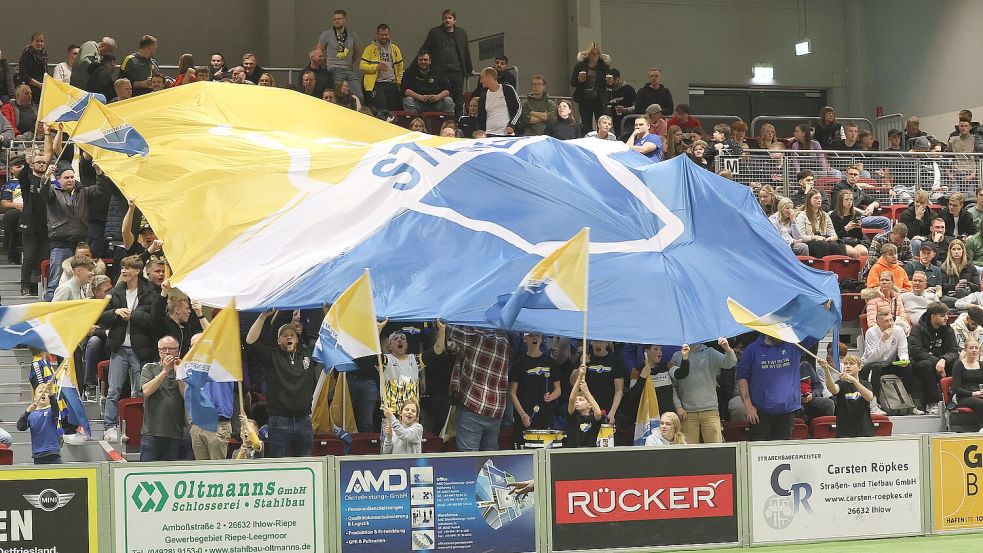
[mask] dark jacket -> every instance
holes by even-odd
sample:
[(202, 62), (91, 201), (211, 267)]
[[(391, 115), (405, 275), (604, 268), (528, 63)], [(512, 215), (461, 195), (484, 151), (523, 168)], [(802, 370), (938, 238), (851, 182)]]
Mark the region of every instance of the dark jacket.
[(662, 109), (662, 113), (667, 117), (672, 115), (674, 110), (672, 95), (668, 88), (661, 84), (658, 90), (652, 88), (651, 83), (647, 83), (646, 85), (638, 89), (636, 94), (634, 106), (635, 106), (634, 112), (638, 114), (644, 114), (647, 107), (653, 104), (658, 104)]
[(590, 87), (589, 81), (579, 82), (579, 72), (589, 70), (589, 62), (586, 51), (581, 51), (577, 57), (578, 61), (574, 67), (569, 83), (574, 87), (573, 98), (575, 102), (581, 103), (595, 99), (599, 99), (601, 106), (606, 107), (610, 99), (610, 94), (606, 86), (605, 77), (610, 68), (608, 62), (609, 56), (602, 54), (596, 65), (596, 75), (593, 87)]
[(13, 98), (15, 92), (14, 81), (14, 72), (7, 59), (0, 59), (0, 97)]
[[(104, 236), (107, 241), (114, 242), (122, 242), (122, 223), (128, 208), (128, 201), (118, 189), (115, 185), (111, 188), (105, 222), (105, 231)], [(138, 235), (141, 218), (142, 218), (139, 209), (135, 212), (132, 223), (131, 231), (134, 236)]]
[[(805, 204), (807, 197), (801, 186), (796, 186), (794, 192), (790, 194), (789, 199), (793, 202), (793, 206), (797, 208)], [(819, 190), (822, 200), (821, 209), (826, 212), (830, 212), (830, 203), (828, 194), (824, 190), (813, 187), (815, 188), (812, 189)]]
[[(709, 165), (713, 166), (717, 155), (732, 156), (740, 156), (743, 152), (742, 148), (732, 139), (727, 139), (721, 142), (713, 141), (709, 141), (704, 156)], [(719, 151), (716, 147), (716, 144), (721, 144), (722, 147)]]
[(921, 220), (916, 219), (915, 205), (913, 201), (899, 216), (899, 221), (907, 226), (908, 230), (907, 237), (912, 238), (916, 236), (928, 237), (930, 234), (931, 221), (936, 215), (932, 208), (927, 208)]
[(59, 241), (79, 242), (86, 239), (88, 231), (88, 204), (91, 199), (104, 195), (106, 191), (104, 178), (97, 178), (95, 185), (86, 187), (77, 185), (71, 193), (53, 187), (49, 179), (41, 183), (41, 194), (45, 201), (47, 208), (47, 225), (49, 238), (52, 242)]
[[(941, 277), (941, 286), (945, 295), (960, 298), (975, 292), (979, 291), (979, 275), (975, 266), (973, 263), (969, 263), (956, 275), (951, 275), (946, 272), (943, 266)], [(956, 286), (960, 280), (967, 280), (967, 286), (962, 291), (956, 290)]]
[[(508, 112), (509, 120), (507, 126), (512, 127), (514, 131), (518, 126), (521, 115), (521, 105), (518, 94), (513, 86), (509, 85), (500, 85), (502, 89)], [(486, 121), (487, 117), (486, 106), (487, 89), (481, 96), (479, 100), (477, 116), (477, 127), (481, 130), (486, 130)]]
[(29, 166), (25, 167), (21, 172), (19, 179), (24, 203), (24, 208), (19, 220), (19, 228), (21, 232), (34, 235), (47, 235), (47, 210), (45, 201), (41, 193), (41, 184), (45, 177), (34, 175)]
[(151, 308), (151, 318), (154, 334), (160, 338), (166, 336), (171, 336), (178, 342), (180, 350), (180, 356), (184, 356), (190, 349), (190, 343), (191, 337), (198, 333), (202, 332), (202, 327), (193, 310), (187, 323), (181, 326), (167, 315), (167, 298), (158, 292)]
[[(325, 68), (313, 68), (308, 65), (300, 70), (301, 75), (305, 71), (312, 71), (315, 77), (315, 85), (313, 95), (316, 99), (321, 99), (325, 90), (332, 87), (335, 79), (333, 71)], [(303, 93), (304, 89), (302, 79), (298, 75), (298, 81), (296, 86), (296, 90)]]
[(842, 132), (842, 125), (839, 123), (834, 123), (830, 125), (816, 125), (813, 135), (813, 139), (820, 143), (822, 149), (827, 150), (833, 149), (831, 146), (841, 140)]
[[(137, 307), (131, 312), (130, 325), (130, 336), (131, 346), (141, 363), (148, 363), (158, 360), (156, 340), (159, 338), (152, 333), (151, 310), (155, 297), (158, 293), (150, 282), (140, 277), (138, 281), (138, 292)], [(108, 337), (107, 346), (110, 353), (116, 353), (122, 344), (126, 333), (127, 321), (121, 318), (115, 313), (116, 309), (127, 307), (126, 298), (126, 283), (121, 281), (108, 293), (109, 301), (105, 310), (98, 320), (98, 325), (108, 331)]]
[(93, 93), (99, 93), (106, 97), (107, 103), (115, 100), (117, 96), (115, 89), (113, 76), (107, 65), (100, 63), (89, 65), (89, 73), (90, 73), (86, 90)]
[(964, 207), (960, 212), (957, 220), (946, 207), (941, 209), (938, 216), (945, 221), (946, 227), (945, 236), (971, 236), (977, 232), (976, 225), (968, 211)]
[(955, 334), (950, 325), (947, 324), (937, 329), (933, 328), (930, 321), (930, 314), (927, 310), (912, 329), (908, 339), (909, 357), (913, 362), (930, 361), (933, 365), (937, 363), (939, 359), (946, 359), (946, 367), (951, 367), (958, 357), (958, 347)]
[(459, 26), (455, 26), (455, 31), (452, 38), (451, 34), (446, 32), (442, 25), (431, 28), (420, 50), (428, 50), (431, 56), (431, 67), (446, 78), (452, 76), (447, 74), (446, 67), (448, 61), (446, 57), (446, 46), (449, 41), (454, 40), (463, 71), (464, 76), (470, 75), (473, 71), (472, 61), (468, 44), (468, 36), (466, 30)]
[(857, 186), (850, 186), (845, 179), (834, 184), (831, 195), (832, 201), (835, 204), (838, 193), (843, 190), (848, 190), (852, 192), (854, 197), (854, 205), (860, 209), (864, 209), (876, 200)]

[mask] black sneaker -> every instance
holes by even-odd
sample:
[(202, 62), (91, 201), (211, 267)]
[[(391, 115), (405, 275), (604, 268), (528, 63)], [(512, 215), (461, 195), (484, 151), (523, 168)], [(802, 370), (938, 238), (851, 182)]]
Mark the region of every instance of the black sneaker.
[(88, 401), (94, 401), (98, 400), (98, 394), (96, 385), (86, 385), (85, 390), (85, 399)]
[(31, 290), (29, 286), (22, 286), (21, 289), (21, 296), (23, 296), (28, 297), (32, 295)]

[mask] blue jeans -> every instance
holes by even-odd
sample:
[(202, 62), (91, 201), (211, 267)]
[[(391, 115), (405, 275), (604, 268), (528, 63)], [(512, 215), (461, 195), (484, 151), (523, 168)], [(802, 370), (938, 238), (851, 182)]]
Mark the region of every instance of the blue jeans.
[(863, 228), (875, 228), (887, 231), (892, 230), (892, 224), (889, 218), (882, 216), (866, 216), (861, 219), (861, 224)]
[(498, 450), (498, 439), (502, 418), (480, 415), (472, 411), (463, 405), (459, 405), (456, 411), (457, 415), (457, 436), (456, 441), (458, 451), (493, 451)]
[(431, 111), (438, 112), (454, 112), (454, 101), (448, 96), (436, 102), (428, 103), (420, 102), (408, 96), (403, 98), (403, 107), (406, 112), (419, 113)]
[(118, 402), (121, 389), (126, 379), (127, 374), (129, 374), (131, 385), (131, 397), (142, 397), (142, 391), (140, 385), (140, 374), (142, 367), (140, 361), (130, 347), (121, 346), (118, 352), (112, 355), (110, 359), (108, 382), (109, 386), (104, 416), (106, 429), (118, 426)]
[(62, 271), (62, 264), (64, 260), (74, 255), (74, 249), (70, 248), (51, 248), (49, 256), (49, 274), (47, 286), (44, 296), (44, 301), (51, 301), (55, 290), (58, 286)]
[(63, 462), (62, 458), (60, 453), (51, 453), (38, 457), (33, 458), (33, 464), (62, 464)]
[(310, 416), (300, 418), (281, 416), (270, 416), (268, 423), (268, 456), (276, 458), (285, 457), (303, 457), (311, 455), (313, 442), (313, 431)]
[(140, 462), (159, 461), (175, 461), (180, 459), (180, 455), (182, 440), (175, 438), (168, 438), (156, 436), (141, 435), (140, 456)]
[(105, 343), (100, 335), (93, 335), (86, 340), (84, 348), (84, 368), (85, 372), (84, 385), (98, 386), (98, 363), (105, 358)]
[(358, 432), (371, 432), (376, 431), (375, 422), (375, 416), (378, 411), (381, 400), (378, 383), (374, 380), (366, 378), (352, 378), (350, 375), (348, 379), (350, 391)]

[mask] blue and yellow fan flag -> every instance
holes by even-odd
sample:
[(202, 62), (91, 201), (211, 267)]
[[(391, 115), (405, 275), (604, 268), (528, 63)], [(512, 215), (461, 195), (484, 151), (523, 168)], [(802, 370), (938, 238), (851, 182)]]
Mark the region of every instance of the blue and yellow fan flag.
[(90, 102), (94, 100), (106, 104), (106, 98), (101, 94), (87, 92), (60, 81), (46, 74), (44, 79), (38, 112), (38, 118), (46, 123), (78, 121)]
[(217, 409), (210, 397), (205, 391), (206, 386), (212, 383), (228, 383), (241, 381), (243, 377), (239, 328), (239, 319), (234, 300), (211, 321), (199, 340), (188, 352), (176, 368), (175, 377), (186, 383), (186, 394), (185, 399), (192, 421), (201, 428), (211, 431), (216, 431), (219, 416)]
[(373, 300), (371, 283), (368, 268), (347, 290), (342, 293), (329, 309), (320, 330), (318, 342), (314, 352), (314, 358), (321, 362), (327, 370), (332, 367), (339, 371), (355, 370), (354, 359), (379, 354), (381, 350)]
[(486, 316), (489, 321), (505, 328), (511, 328), (518, 317), (521, 309), (551, 309), (571, 311), (586, 311), (588, 299), (589, 228), (585, 227), (573, 237), (540, 261), (526, 274), (516, 291), (499, 297), (497, 303), (487, 311)]
[(82, 427), (88, 437), (92, 435), (90, 424), (84, 408), (77, 380), (77, 375), (73, 355), (69, 355), (63, 361), (58, 382), (59, 394), (65, 406), (62, 412), (67, 420), (72, 424)]
[(77, 144), (88, 145), (130, 156), (139, 155), (145, 157), (149, 154), (149, 147), (145, 139), (133, 126), (117, 115), (104, 104), (97, 102), (89, 102), (75, 128), (72, 139)]
[(750, 329), (785, 342), (798, 343), (809, 337), (822, 340), (831, 327), (835, 325), (840, 316), (828, 301), (825, 305), (803, 295), (799, 295), (776, 310), (764, 315), (758, 316), (731, 297), (727, 297), (727, 307), (736, 322)]
[(660, 420), (660, 408), (654, 386), (650, 376), (635, 384), (642, 386), (642, 391), (635, 423), (634, 438), (634, 445), (644, 445), (646, 439), (654, 431), (658, 431)]
[(16, 347), (29, 347), (48, 352), (61, 357), (71, 357), (74, 351), (104, 310), (109, 298), (102, 300), (74, 300), (58, 302), (44, 302), (0, 307), (0, 349), (12, 349)]

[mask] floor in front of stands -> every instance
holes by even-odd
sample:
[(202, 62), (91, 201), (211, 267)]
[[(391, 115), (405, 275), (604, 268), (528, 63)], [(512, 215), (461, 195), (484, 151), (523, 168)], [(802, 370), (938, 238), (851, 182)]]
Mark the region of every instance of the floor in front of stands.
[(924, 553), (928, 551), (970, 551), (969, 547), (983, 545), (983, 534), (958, 534), (903, 538), (873, 539), (854, 541), (829, 541), (810, 544), (796, 544), (754, 547), (749, 549), (740, 547), (706, 550), (691, 550), (700, 552), (759, 551), (766, 553), (797, 553), (804, 552), (845, 553)]

